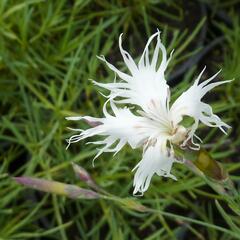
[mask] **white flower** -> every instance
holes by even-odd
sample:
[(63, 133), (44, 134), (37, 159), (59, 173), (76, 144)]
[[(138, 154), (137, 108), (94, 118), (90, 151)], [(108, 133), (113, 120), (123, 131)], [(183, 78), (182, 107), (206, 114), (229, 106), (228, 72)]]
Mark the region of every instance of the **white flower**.
[[(122, 35), (120, 35), (119, 42), (119, 47), (124, 61), (131, 74), (124, 73), (108, 62), (103, 57), (99, 57), (112, 70), (117, 74), (121, 81), (110, 83), (103, 83), (93, 82), (97, 85), (110, 91), (107, 101), (103, 108), (104, 117), (100, 118), (94, 118), (89, 116), (77, 117), (68, 117), (67, 120), (85, 120), (94, 126), (86, 130), (75, 129), (78, 133), (67, 140), (69, 144), (97, 135), (102, 136), (103, 140), (92, 142), (97, 145), (104, 145), (99, 150), (95, 158), (104, 152), (114, 152), (115, 154), (122, 149), (124, 145), (128, 143), (132, 148), (143, 147), (143, 153), (142, 160), (138, 163), (134, 169), (136, 171), (133, 184), (134, 186), (134, 194), (138, 193), (143, 194), (148, 188), (152, 177), (155, 173), (160, 176), (170, 177), (176, 180), (176, 177), (171, 174), (171, 170), (173, 163), (178, 161), (174, 155), (173, 145), (185, 146), (187, 144), (192, 144), (191, 148), (199, 149), (199, 144), (194, 142), (194, 137), (199, 140), (195, 133), (198, 126), (199, 122), (211, 127), (218, 127), (225, 133), (225, 128), (231, 127), (223, 122), (217, 115), (213, 114), (211, 106), (201, 101), (204, 95), (214, 87), (230, 81), (224, 81), (212, 83), (217, 74), (201, 83), (199, 81), (205, 69), (199, 75), (192, 86), (186, 91), (170, 106), (170, 91), (165, 78), (164, 73), (171, 58), (172, 52), (168, 60), (166, 50), (160, 39), (160, 32), (158, 31), (150, 37), (137, 65), (128, 52), (122, 48)], [(184, 116), (191, 116), (194, 120), (194, 124), (187, 129), (180, 124)], [(151, 59), (149, 57), (149, 46), (154, 38), (157, 38), (157, 43)], [(138, 111), (134, 113), (126, 106), (134, 105)], [(109, 113), (106, 108), (107, 104), (111, 105), (112, 114)], [(162, 57), (160, 65), (158, 66), (159, 55), (160, 49)], [(118, 104), (127, 104), (124, 108), (119, 107)]]

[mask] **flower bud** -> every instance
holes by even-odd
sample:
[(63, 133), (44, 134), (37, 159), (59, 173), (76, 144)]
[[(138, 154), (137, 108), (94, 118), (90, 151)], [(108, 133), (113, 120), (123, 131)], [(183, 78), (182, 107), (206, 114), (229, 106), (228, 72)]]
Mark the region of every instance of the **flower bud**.
[(100, 197), (101, 196), (97, 193), (91, 190), (84, 189), (77, 186), (63, 183), (59, 182), (36, 178), (26, 177), (15, 177), (16, 182), (25, 186), (38, 190), (46, 192), (53, 193), (66, 196), (67, 197), (75, 199), (95, 199)]
[(206, 175), (206, 176), (218, 181), (223, 181), (227, 179), (227, 174), (220, 163), (215, 160), (211, 157), (207, 151), (201, 150), (200, 150), (198, 154), (198, 156), (194, 162), (193, 160), (194, 165)]

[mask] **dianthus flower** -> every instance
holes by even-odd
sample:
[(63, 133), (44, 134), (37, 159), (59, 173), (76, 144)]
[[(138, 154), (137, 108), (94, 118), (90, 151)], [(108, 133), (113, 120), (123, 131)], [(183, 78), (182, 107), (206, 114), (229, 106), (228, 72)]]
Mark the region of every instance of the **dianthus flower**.
[[(170, 105), (170, 89), (165, 78), (165, 71), (172, 56), (172, 51), (168, 60), (166, 50), (160, 39), (160, 32), (158, 31), (149, 38), (149, 40), (137, 65), (133, 59), (127, 51), (122, 48), (122, 33), (119, 38), (119, 46), (121, 54), (130, 74), (126, 74), (107, 61), (103, 56), (99, 57), (121, 80), (110, 83), (100, 83), (93, 81), (96, 85), (105, 89), (109, 90), (108, 98), (103, 108), (104, 117), (98, 118), (87, 116), (83, 116), (67, 117), (68, 120), (86, 120), (91, 126), (88, 130), (76, 129), (79, 133), (70, 137), (67, 142), (70, 144), (97, 135), (103, 137), (101, 141), (90, 142), (97, 145), (102, 145), (95, 158), (104, 152), (112, 152), (116, 154), (128, 143), (133, 149), (140, 147), (143, 149), (142, 159), (133, 170), (136, 170), (133, 183), (134, 189), (133, 194), (139, 193), (142, 194), (148, 189), (152, 177), (155, 173), (160, 176), (169, 177), (176, 180), (176, 177), (171, 173), (171, 169), (174, 162), (182, 162), (175, 156), (174, 149), (174, 145), (181, 147), (188, 146), (193, 149), (199, 149), (200, 145), (193, 140), (201, 140), (195, 133), (200, 122), (210, 127), (219, 127), (224, 133), (230, 126), (223, 122), (218, 116), (214, 114), (210, 105), (201, 101), (204, 95), (216, 86), (229, 82), (229, 81), (212, 82), (218, 73), (206, 80), (200, 83), (200, 79), (205, 69), (198, 76), (191, 87), (180, 95), (174, 103)], [(192, 126), (186, 127), (182, 125), (183, 116), (188, 116), (194, 119)], [(149, 56), (149, 44), (157, 37), (157, 42), (151, 60)], [(161, 63), (158, 64), (160, 52), (162, 56)], [(107, 109), (108, 103), (111, 108), (111, 115)]]

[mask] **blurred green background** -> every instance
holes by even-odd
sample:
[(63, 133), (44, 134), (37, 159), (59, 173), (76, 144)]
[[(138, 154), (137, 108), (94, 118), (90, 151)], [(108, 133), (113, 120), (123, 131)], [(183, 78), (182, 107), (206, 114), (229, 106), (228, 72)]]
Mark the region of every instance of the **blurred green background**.
[(0, 0), (0, 96), (1, 102), (0, 144), (0, 239), (61, 239), (65, 240), (92, 239), (178, 239), (200, 239), (221, 240), (240, 239), (240, 208), (238, 194), (226, 196), (219, 195), (210, 188), (203, 179), (197, 176), (184, 166), (179, 164), (174, 165), (173, 172), (178, 178), (177, 182), (155, 176), (149, 189), (137, 202), (163, 212), (141, 213), (107, 200), (70, 200), (63, 197), (27, 189), (13, 181), (11, 177), (24, 175), (86, 186), (75, 178), (71, 165), (72, 161), (84, 167), (100, 186), (115, 195), (123, 198), (132, 197), (133, 168), (141, 158), (141, 150), (132, 150), (128, 146), (114, 157), (110, 154), (103, 154), (95, 162), (95, 168), (92, 167), (92, 160), (96, 152), (95, 145), (86, 145), (84, 141), (74, 144), (66, 151), (66, 140), (72, 133), (65, 127), (87, 127), (83, 122), (69, 123), (63, 117), (73, 115), (83, 115), (102, 116), (102, 107), (105, 100), (99, 93), (99, 89), (91, 83), (90, 79), (102, 82), (111, 82), (115, 75), (102, 63), (95, 56), (104, 54), (107, 59), (121, 69), (126, 70), (118, 50), (118, 36), (123, 32), (123, 46), (138, 61), (149, 36), (159, 29), (162, 33), (161, 37), (169, 53), (174, 48), (175, 52), (167, 72), (167, 78), (172, 88), (173, 100), (191, 84), (206, 64), (205, 79), (220, 69), (223, 69), (217, 80), (236, 78), (234, 82), (217, 88), (207, 95), (207, 101), (212, 105), (215, 112), (232, 127), (227, 137), (218, 130), (200, 126), (198, 133), (203, 140), (202, 147), (206, 150), (227, 169), (238, 190), (240, 179), (239, 137), (240, 101), (240, 18), (240, 0), (192, 1), (117, 0), (113, 1), (67, 0)]

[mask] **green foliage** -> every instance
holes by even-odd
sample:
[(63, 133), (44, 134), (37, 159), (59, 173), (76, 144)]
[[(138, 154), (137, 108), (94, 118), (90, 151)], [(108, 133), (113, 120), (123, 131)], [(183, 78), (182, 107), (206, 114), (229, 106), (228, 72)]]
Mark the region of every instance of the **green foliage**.
[[(102, 54), (113, 63), (124, 70), (118, 50), (118, 35), (123, 32), (123, 45), (138, 59), (149, 35), (159, 28), (162, 32), (162, 37), (169, 53), (174, 47), (175, 53), (167, 74), (169, 80), (180, 68), (184, 70), (178, 77), (180, 83), (173, 88), (173, 100), (188, 87), (201, 70), (203, 64), (207, 65), (207, 75), (211, 75), (222, 67), (223, 73), (220, 78), (236, 80), (227, 86), (221, 86), (212, 92), (213, 98), (209, 99), (214, 109), (232, 128), (227, 137), (218, 130), (200, 127), (198, 132), (204, 142), (202, 147), (211, 153), (212, 157), (223, 164), (234, 184), (238, 188), (240, 167), (238, 150), (240, 143), (239, 134), (240, 100), (239, 95), (240, 57), (240, 24), (238, 14), (234, 10), (237, 1), (214, 1), (212, 5), (205, 1), (186, 1), (186, 5), (177, 1), (160, 1), (148, 0), (130, 1), (50, 0), (1, 0), (0, 5), (0, 95), (1, 102), (0, 141), (0, 239), (149, 239), (209, 239), (214, 240), (239, 239), (240, 223), (240, 202), (238, 192), (224, 196), (212, 190), (204, 179), (193, 173), (183, 165), (175, 164), (174, 171), (178, 181), (154, 177), (150, 188), (142, 198), (132, 199), (132, 169), (141, 157), (141, 152), (127, 147), (114, 157), (110, 154), (104, 154), (96, 160), (94, 169), (91, 164), (96, 151), (93, 145), (86, 145), (84, 141), (71, 146), (67, 151), (65, 139), (71, 134), (66, 127), (70, 125), (63, 117), (73, 115), (86, 115), (101, 116), (104, 99), (89, 79), (110, 83), (115, 76), (95, 57)], [(86, 187), (82, 181), (76, 179), (72, 171), (71, 162), (77, 163), (84, 167), (101, 187), (118, 198), (117, 199), (73, 200), (51, 194), (44, 194), (24, 188), (12, 180), (12, 176), (28, 176), (42, 178)], [(200, 53), (216, 38), (223, 35), (224, 39), (202, 58), (196, 61)], [(234, 21), (229, 26), (218, 14), (222, 10)], [(133, 208), (143, 205), (151, 210), (147, 212), (137, 211)], [(86, 128), (85, 124), (78, 122), (76, 128)], [(204, 4), (209, 14), (199, 11)], [(183, 63), (191, 59), (185, 69)]]

